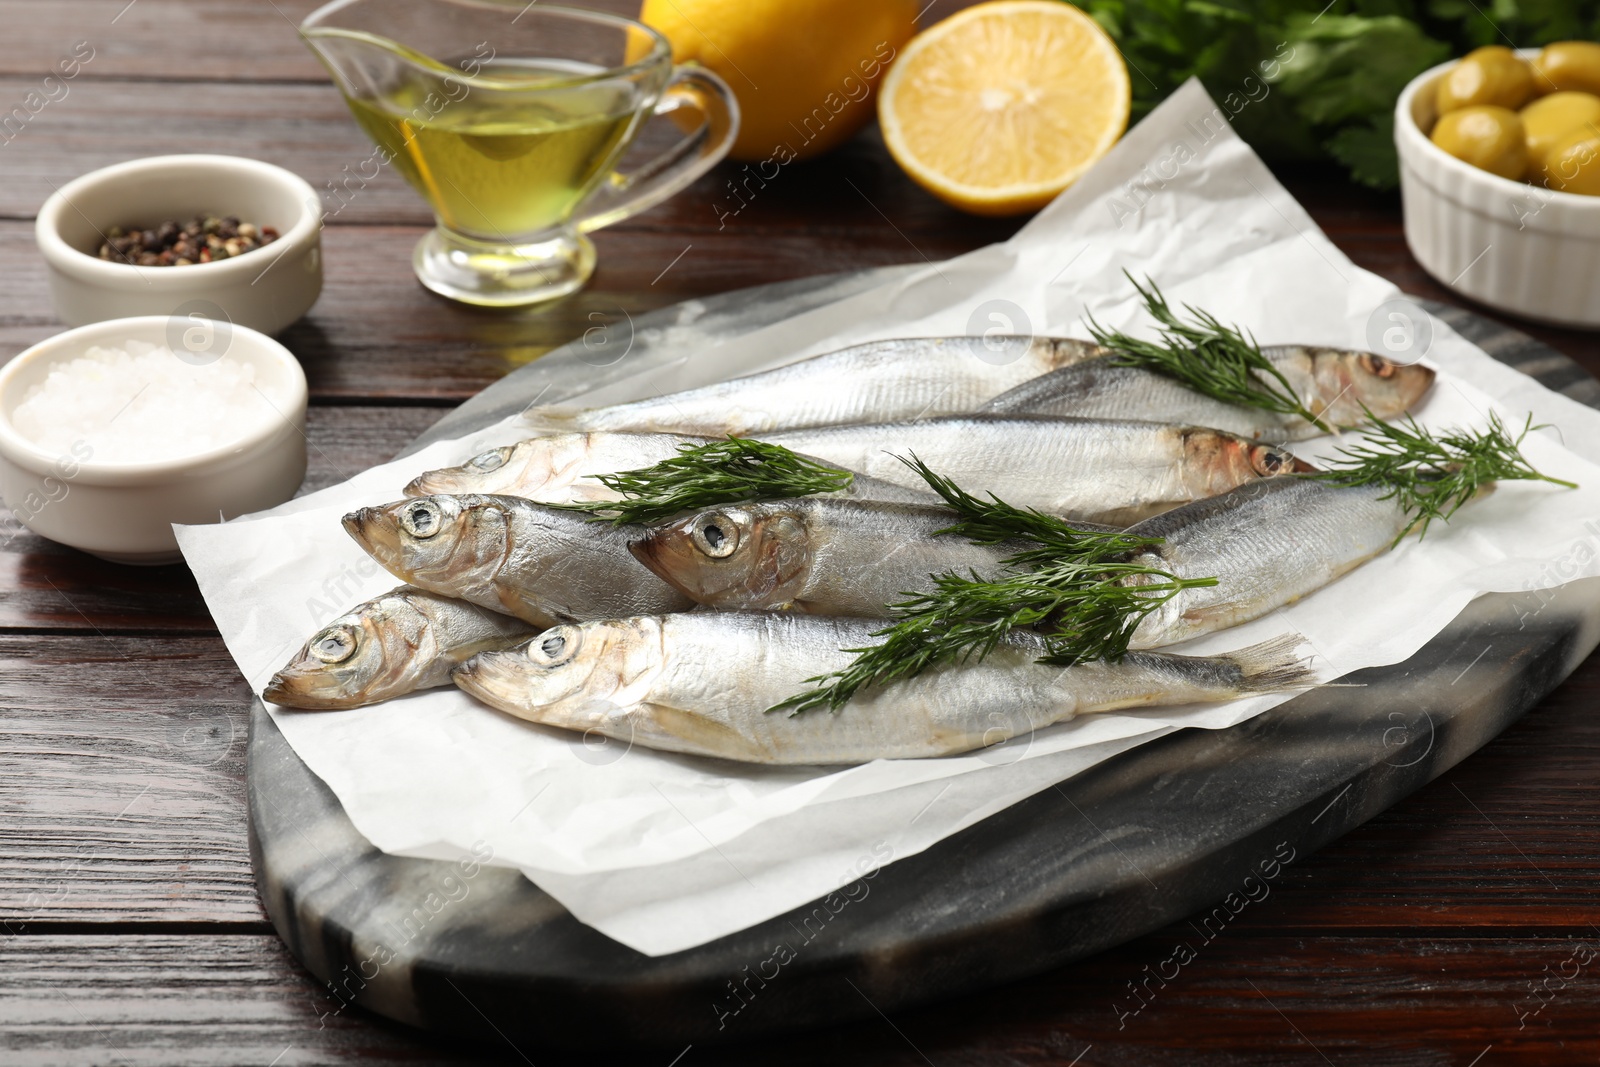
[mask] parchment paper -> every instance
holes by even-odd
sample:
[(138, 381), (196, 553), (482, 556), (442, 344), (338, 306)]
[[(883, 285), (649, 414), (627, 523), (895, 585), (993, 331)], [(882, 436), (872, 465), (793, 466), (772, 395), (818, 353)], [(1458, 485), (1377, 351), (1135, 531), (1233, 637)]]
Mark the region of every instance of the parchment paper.
[[(271, 712), (295, 751), (337, 794), (357, 828), (385, 852), (454, 859), (480, 841), (493, 847), (494, 863), (518, 867), (586, 923), (649, 956), (680, 951), (752, 925), (856, 880), (864, 870), (909, 855), (1099, 761), (1179, 727), (1226, 728), (1288, 697), (1087, 717), (975, 755), (937, 760), (882, 761), (846, 769), (760, 768), (603, 744), (515, 720), (448, 688), (346, 713)], [(1103, 162), (1008, 242), (923, 268), (882, 287), (744, 336), (586, 398), (597, 404), (697, 385), (873, 338), (1005, 330), (1084, 336), (1082, 313), (1127, 330), (1148, 328), (1121, 268), (1154, 277), (1174, 303), (1188, 301), (1250, 328), (1262, 343), (1301, 342), (1368, 348), (1369, 324), (1392, 325), (1384, 306), (1398, 290), (1346, 260), (1226, 124), (1197, 83), (1187, 85), (1135, 128)], [(1182, 649), (1201, 653), (1229, 650), (1291, 630), (1304, 634), (1325, 678), (1410, 657), (1479, 593), (1547, 587), (1600, 571), (1600, 416), (1498, 364), (1436, 321), (1427, 359), (1440, 369), (1440, 382), (1417, 414), (1426, 426), (1484, 425), (1489, 412), (1554, 424), (1526, 442), (1525, 453), (1542, 471), (1581, 483), (1579, 491), (1512, 483), (1440, 526), (1295, 605)], [(514, 419), (444, 443), (278, 509), (223, 524), (179, 528), (179, 541), (239, 668), (257, 691), (308, 635), (349, 606), (396, 585), (342, 532), (338, 517), (355, 506), (392, 501), (413, 475), (525, 435)], [(1326, 453), (1327, 439), (1296, 446), (1305, 455)]]

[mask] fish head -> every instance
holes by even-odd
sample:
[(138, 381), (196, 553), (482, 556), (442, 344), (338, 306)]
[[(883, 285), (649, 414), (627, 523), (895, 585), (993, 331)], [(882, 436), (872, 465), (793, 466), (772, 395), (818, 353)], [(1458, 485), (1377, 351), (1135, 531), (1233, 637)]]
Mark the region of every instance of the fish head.
[(697, 603), (725, 610), (754, 610), (780, 608), (792, 602), (805, 586), (813, 557), (810, 532), (802, 510), (781, 501), (775, 504), (735, 505), (704, 511), (654, 528), (644, 537), (630, 543), (630, 551), (651, 571)]
[(1315, 392), (1310, 405), (1315, 414), (1336, 426), (1354, 426), (1367, 420), (1367, 411), (1379, 419), (1394, 418), (1406, 412), (1426, 394), (1437, 376), (1435, 371), (1420, 364), (1399, 363), (1374, 353), (1320, 348), (1310, 349)]
[(307, 710), (327, 710), (359, 707), (411, 691), (418, 650), (428, 641), (425, 617), (402, 602), (387, 597), (342, 616), (314, 634), (287, 664), (273, 676), (264, 691), (265, 699), (275, 704)]
[(365, 507), (344, 516), (343, 523), (350, 535), (385, 569), (414, 585), (447, 593), (475, 584), (487, 584), (503, 563), (508, 552), (510, 516), (497, 498), (472, 495), (455, 496), (443, 494), (405, 500), (378, 507)]
[(631, 717), (663, 661), (662, 622), (653, 616), (625, 620), (558, 625), (513, 648), (480, 653), (454, 669), (452, 679), (463, 690), (494, 707), (529, 721), (583, 732), (598, 731), (615, 737), (629, 732)]
[(420, 497), (441, 494), (507, 494), (543, 501), (551, 491), (566, 485), (557, 474), (575, 467), (587, 448), (585, 434), (564, 434), (528, 439), (509, 445), (487, 449), (461, 465), (426, 472), (405, 486), (405, 496)]
[(505, 469), (518, 447), (514, 445), (488, 449), (461, 465), (427, 471), (406, 485), (404, 495), (409, 498), (423, 497), (432, 495), (486, 492), (494, 493), (507, 491), (508, 473)]
[(1187, 428), (1182, 431), (1185, 460), (1183, 468), (1186, 487), (1192, 499), (1201, 499), (1217, 495), (1259, 478), (1313, 471), (1314, 467), (1280, 447), (1251, 440), (1238, 435), (1202, 428)]

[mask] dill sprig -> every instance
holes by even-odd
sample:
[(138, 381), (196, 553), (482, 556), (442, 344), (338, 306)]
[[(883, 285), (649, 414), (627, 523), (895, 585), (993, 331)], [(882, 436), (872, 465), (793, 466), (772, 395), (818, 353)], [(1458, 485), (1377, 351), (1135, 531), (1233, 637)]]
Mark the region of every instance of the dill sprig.
[(1447, 521), (1489, 483), (1506, 480), (1535, 480), (1575, 489), (1577, 484), (1537, 472), (1521, 453), (1520, 444), (1535, 427), (1530, 414), (1515, 438), (1497, 415), (1491, 413), (1488, 431), (1454, 429), (1432, 435), (1408, 415), (1397, 424), (1386, 423), (1367, 413), (1369, 421), (1361, 430), (1369, 435), (1363, 442), (1337, 449), (1338, 455), (1325, 463), (1326, 470), (1307, 475), (1344, 486), (1379, 486), (1388, 488), (1382, 499), (1393, 499), (1417, 521), (1412, 526), (1423, 536), (1432, 520)]
[(1198, 392), (1227, 403), (1301, 417), (1326, 432), (1332, 429), (1297, 395), (1285, 376), (1264, 354), (1252, 336), (1224, 324), (1209, 312), (1185, 304), (1188, 322), (1178, 316), (1150, 278), (1143, 285), (1123, 271), (1142, 298), (1149, 313), (1160, 323), (1158, 341), (1138, 339), (1119, 331), (1104, 330), (1090, 314), (1087, 324), (1094, 341), (1110, 351), (1113, 365), (1144, 368), (1169, 377)]
[(953, 481), (935, 472), (914, 453), (909, 458), (897, 457), (920, 476), (958, 516), (958, 521), (936, 533), (961, 535), (978, 544), (993, 544), (1014, 540), (1030, 542), (1034, 546), (1006, 559), (1009, 564), (1019, 567), (1052, 564), (1064, 558), (1112, 558), (1118, 553), (1133, 553), (1160, 543), (1158, 539), (1116, 532), (1082, 529), (1054, 516), (1032, 509), (1016, 508), (992, 494), (985, 500), (972, 496)]
[(806, 679), (815, 686), (770, 708), (796, 714), (822, 707), (836, 712), (862, 688), (912, 677), (933, 666), (985, 658), (1016, 629), (1032, 629), (1044, 639), (1045, 653), (1038, 662), (1067, 666), (1083, 660), (1121, 658), (1140, 622), (1184, 589), (1216, 585), (1216, 577), (1188, 579), (1131, 560), (1138, 552), (1161, 544), (1160, 538), (1079, 529), (1057, 517), (1010, 505), (991, 494), (988, 502), (972, 496), (913, 456), (904, 460), (958, 513), (959, 520), (943, 531), (988, 544), (1019, 540), (1029, 545), (1001, 561), (1006, 573), (994, 578), (950, 572), (933, 576), (934, 589), (889, 606), (892, 624), (874, 633), (883, 643), (847, 651), (857, 658), (842, 671)]
[[(1067, 667), (1083, 660), (1121, 658), (1142, 619), (1184, 589), (1217, 584), (1217, 578), (1184, 579), (1138, 563), (1067, 560), (987, 579), (975, 573), (965, 576), (950, 572), (934, 576), (935, 589), (889, 607), (893, 624), (873, 633), (885, 640), (880, 644), (849, 650), (857, 658), (842, 671), (806, 679), (816, 687), (790, 697), (771, 708), (797, 714), (821, 707), (836, 712), (865, 686), (888, 684), (920, 674), (931, 666), (986, 658), (1013, 630), (1034, 628), (1043, 637), (1046, 651), (1037, 662)], [(1122, 584), (1131, 576), (1146, 579), (1142, 584)]]
[(696, 445), (679, 445), (679, 454), (648, 467), (598, 476), (600, 482), (622, 496), (623, 500), (561, 505), (565, 509), (584, 511), (617, 525), (660, 522), (683, 512), (737, 502), (783, 499), (848, 490), (854, 477), (851, 472), (801, 456), (782, 446), (731, 436), (725, 440)]

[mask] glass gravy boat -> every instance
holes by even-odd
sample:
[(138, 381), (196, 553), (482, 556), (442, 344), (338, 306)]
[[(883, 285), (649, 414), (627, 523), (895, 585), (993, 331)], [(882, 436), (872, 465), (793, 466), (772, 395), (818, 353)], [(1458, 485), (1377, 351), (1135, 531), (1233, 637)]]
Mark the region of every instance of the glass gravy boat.
[[(517, 306), (548, 300), (579, 289), (594, 271), (596, 251), (584, 234), (647, 209), (686, 187), (726, 154), (738, 129), (738, 108), (729, 88), (712, 73), (696, 67), (673, 68), (670, 45), (658, 32), (638, 22), (606, 13), (510, 0), (336, 0), (307, 16), (300, 33), (331, 73), (357, 121), (376, 144), (376, 161), (394, 166), (431, 206), (439, 224), (416, 245), (413, 269), (426, 287), (452, 299), (487, 306)], [(684, 111), (699, 112), (691, 132), (627, 175), (613, 169), (651, 117), (667, 115), (682, 129), (692, 125)]]

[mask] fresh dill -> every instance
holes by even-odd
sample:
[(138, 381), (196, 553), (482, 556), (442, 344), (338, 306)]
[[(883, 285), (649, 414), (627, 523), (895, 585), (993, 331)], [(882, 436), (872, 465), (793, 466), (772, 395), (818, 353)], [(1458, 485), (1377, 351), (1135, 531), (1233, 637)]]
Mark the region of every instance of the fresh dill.
[(816, 686), (769, 708), (797, 714), (819, 707), (837, 711), (865, 686), (887, 684), (919, 674), (933, 666), (985, 658), (1014, 630), (1034, 628), (1043, 638), (1046, 652), (1038, 662), (1066, 667), (1085, 660), (1121, 658), (1142, 619), (1184, 589), (1215, 585), (1217, 578), (1183, 579), (1138, 563), (1075, 559), (1019, 570), (994, 578), (948, 572), (934, 577), (935, 589), (889, 607), (893, 624), (873, 634), (885, 638), (881, 644), (850, 650), (857, 658), (841, 671), (806, 680)]
[(683, 512), (745, 501), (784, 499), (847, 490), (853, 482), (853, 473), (797, 454), (781, 446), (733, 436), (704, 444), (681, 444), (677, 455), (648, 467), (598, 476), (598, 481), (624, 497), (620, 500), (556, 506), (587, 512), (616, 525), (660, 522)]
[(1575, 489), (1575, 483), (1545, 475), (1533, 468), (1519, 450), (1522, 442), (1535, 427), (1530, 415), (1515, 438), (1497, 415), (1491, 413), (1488, 431), (1453, 429), (1432, 435), (1409, 416), (1397, 423), (1385, 423), (1368, 414), (1369, 423), (1361, 428), (1368, 435), (1363, 442), (1339, 448), (1337, 456), (1325, 464), (1328, 469), (1305, 476), (1344, 486), (1379, 486), (1388, 489), (1382, 499), (1393, 499), (1416, 520), (1414, 527), (1421, 537), (1434, 519), (1447, 522), (1488, 484), (1506, 480), (1535, 480)]
[(934, 589), (889, 606), (892, 624), (874, 633), (883, 643), (849, 651), (857, 658), (841, 671), (806, 680), (815, 686), (770, 708), (797, 714), (820, 707), (836, 712), (862, 688), (912, 677), (933, 666), (985, 658), (1014, 630), (1031, 629), (1043, 638), (1046, 652), (1039, 662), (1065, 666), (1084, 660), (1121, 658), (1141, 620), (1185, 589), (1216, 585), (1216, 577), (1184, 578), (1134, 560), (1139, 553), (1162, 543), (1159, 538), (1079, 529), (1062, 519), (1010, 505), (991, 494), (989, 501), (977, 499), (915, 457), (905, 460), (958, 513), (958, 521), (942, 532), (963, 535), (980, 544), (1020, 540), (1029, 545), (1003, 560), (1004, 573), (995, 577), (949, 572), (933, 576)]
[(1186, 304), (1187, 322), (1175, 313), (1153, 281), (1147, 278), (1145, 286), (1123, 271), (1144, 301), (1147, 310), (1160, 324), (1158, 341), (1138, 339), (1119, 331), (1105, 330), (1090, 315), (1087, 324), (1094, 341), (1111, 352), (1110, 359), (1114, 365), (1142, 368), (1167, 376), (1198, 392), (1227, 403), (1297, 416), (1330, 433), (1332, 428), (1298, 396), (1283, 373), (1266, 357), (1252, 336), (1226, 325), (1208, 312)]
[(1033, 509), (1022, 509), (1008, 504), (992, 494), (985, 500), (972, 496), (951, 480), (937, 473), (917, 456), (901, 460), (920, 476), (959, 517), (955, 523), (936, 532), (961, 535), (978, 544), (992, 544), (1021, 539), (1035, 546), (1007, 559), (1014, 566), (1046, 565), (1067, 558), (1087, 556), (1110, 558), (1119, 552), (1130, 553), (1139, 551), (1159, 543), (1156, 539), (1117, 532), (1083, 529), (1059, 518)]

